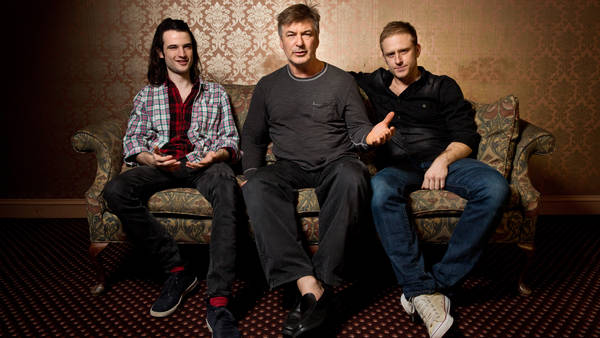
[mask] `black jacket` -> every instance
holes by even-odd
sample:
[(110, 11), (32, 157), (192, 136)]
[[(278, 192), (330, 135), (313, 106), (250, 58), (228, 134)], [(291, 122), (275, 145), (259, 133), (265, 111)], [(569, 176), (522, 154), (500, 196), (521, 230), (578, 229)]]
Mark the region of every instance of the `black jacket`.
[(394, 94), (389, 88), (394, 76), (387, 70), (380, 68), (372, 73), (351, 73), (355, 78), (358, 84), (369, 97), (369, 101), (374, 108), (373, 123), (378, 123), (391, 111), (395, 112), (395, 116), (391, 124), (397, 129), (393, 139), (379, 149), (378, 159), (381, 165), (390, 165), (409, 158), (416, 161), (429, 161), (435, 159), (452, 142), (462, 142), (472, 149), (471, 157), (476, 157), (480, 139), (474, 119), (474, 111), (471, 104), (465, 100), (458, 84), (451, 77), (434, 75), (427, 71), (423, 67), (419, 67), (422, 76), (399, 95)]

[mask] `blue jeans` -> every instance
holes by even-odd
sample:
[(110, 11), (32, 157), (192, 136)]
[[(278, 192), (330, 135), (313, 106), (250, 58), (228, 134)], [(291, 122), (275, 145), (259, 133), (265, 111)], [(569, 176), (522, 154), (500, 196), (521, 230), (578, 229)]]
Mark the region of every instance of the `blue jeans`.
[(420, 250), (417, 233), (408, 216), (408, 197), (410, 193), (420, 188), (425, 172), (432, 162), (426, 162), (388, 167), (377, 173), (372, 179), (373, 196), (371, 205), (375, 224), (383, 246), (391, 262), (397, 278), (407, 298), (449, 289), (453, 287), (459, 282), (472, 270), (497, 223), (501, 206), (509, 194), (509, 188), (506, 180), (498, 171), (475, 159), (466, 158), (454, 162), (449, 166), (445, 189), (460, 196), (468, 201), (448, 244), (448, 247), (441, 261), (433, 265), (431, 271), (426, 271), (423, 256)]

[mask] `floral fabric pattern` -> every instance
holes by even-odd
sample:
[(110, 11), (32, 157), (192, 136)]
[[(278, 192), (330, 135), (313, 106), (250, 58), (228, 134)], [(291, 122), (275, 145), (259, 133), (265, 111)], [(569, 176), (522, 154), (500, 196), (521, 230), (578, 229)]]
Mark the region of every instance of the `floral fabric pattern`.
[[(523, 247), (532, 247), (535, 232), (536, 216), (535, 212), (539, 202), (540, 194), (533, 186), (528, 176), (528, 161), (531, 156), (552, 154), (555, 146), (555, 139), (550, 133), (519, 118), (518, 99), (510, 94), (491, 104), (473, 103), (479, 132), (482, 137), (477, 158), (500, 171), (509, 181), (511, 194), (504, 207), (501, 221), (491, 240), (498, 242), (517, 243)], [(81, 152), (95, 152), (97, 160), (97, 173), (93, 184), (86, 193), (91, 242), (121, 242), (127, 239), (118, 218), (107, 210), (101, 195), (104, 185), (122, 170), (121, 141), (127, 120), (127, 113), (121, 119), (110, 120), (78, 130), (72, 137), (72, 144), (75, 150)], [(180, 188), (162, 191), (153, 195), (147, 205), (178, 243), (209, 243), (212, 209), (209, 202), (195, 189)], [(422, 240), (433, 242), (447, 242), (466, 204), (465, 200), (448, 191), (429, 191), (419, 190), (410, 195), (410, 206), (416, 227)], [(304, 233), (308, 246), (314, 250), (319, 240), (319, 205), (313, 189), (299, 189), (297, 198), (298, 227)], [(223, 85), (230, 99), (237, 129), (241, 129), (246, 118), (254, 86), (248, 85)], [(374, 153), (365, 153), (360, 156), (369, 167), (371, 174), (376, 173), (372, 163)], [(273, 163), (275, 159), (269, 149), (266, 155), (267, 164)], [(243, 182), (244, 178), (240, 175), (238, 182)]]

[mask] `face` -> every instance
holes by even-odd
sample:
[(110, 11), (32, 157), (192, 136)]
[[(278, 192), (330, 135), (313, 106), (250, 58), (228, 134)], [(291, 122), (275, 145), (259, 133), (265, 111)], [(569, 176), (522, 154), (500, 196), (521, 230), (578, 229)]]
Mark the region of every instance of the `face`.
[(312, 62), (317, 61), (316, 56), (316, 50), (319, 44), (318, 36), (310, 20), (295, 22), (282, 26), (282, 34), (280, 44), (289, 62), (292, 66), (301, 67), (309, 65)]
[(383, 56), (391, 72), (393, 73), (394, 77), (404, 82), (413, 82), (418, 76), (418, 71), (417, 58), (419, 57), (421, 48), (418, 44), (415, 45), (412, 40), (411, 35), (407, 33), (399, 33), (388, 37), (382, 41), (381, 45)]
[(170, 77), (176, 74), (182, 76), (188, 76), (193, 60), (193, 47), (190, 35), (186, 32), (172, 30), (168, 30), (163, 33), (163, 47), (162, 51), (159, 51), (159, 56), (165, 60), (168, 73)]

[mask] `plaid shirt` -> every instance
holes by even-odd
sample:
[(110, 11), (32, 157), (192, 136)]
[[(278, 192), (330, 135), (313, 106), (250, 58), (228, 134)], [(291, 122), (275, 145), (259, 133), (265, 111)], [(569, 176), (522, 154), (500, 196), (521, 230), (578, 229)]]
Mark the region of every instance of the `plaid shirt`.
[[(191, 162), (198, 162), (210, 151), (217, 151), (222, 148), (226, 148), (231, 153), (231, 161), (236, 161), (240, 159), (240, 154), (238, 146), (239, 138), (227, 94), (222, 86), (218, 84), (199, 80), (200, 89), (193, 102), (190, 125), (187, 134), (189, 140), (194, 147), (193, 151), (186, 155), (187, 160)], [(160, 86), (147, 85), (135, 96), (127, 130), (123, 140), (124, 158), (127, 165), (136, 165), (135, 156), (144, 151), (151, 152), (154, 147), (161, 148), (169, 142), (170, 136), (170, 118), (168, 94), (168, 86), (164, 84)]]
[(175, 159), (179, 160), (194, 149), (186, 133), (189, 129), (191, 121), (191, 114), (194, 99), (199, 90), (199, 81), (194, 84), (189, 94), (184, 102), (176, 85), (167, 78), (168, 93), (169, 97), (170, 123), (170, 140), (161, 150), (162, 154), (173, 155)]

